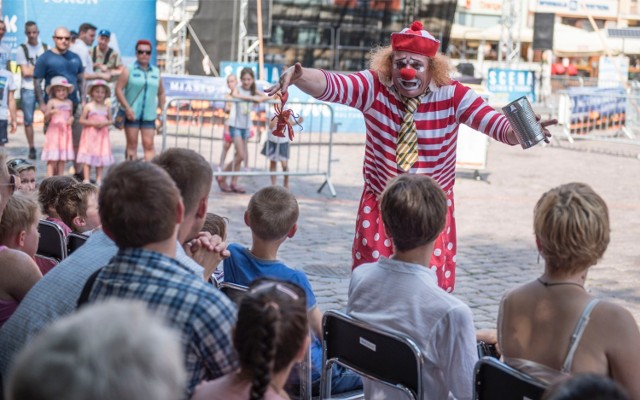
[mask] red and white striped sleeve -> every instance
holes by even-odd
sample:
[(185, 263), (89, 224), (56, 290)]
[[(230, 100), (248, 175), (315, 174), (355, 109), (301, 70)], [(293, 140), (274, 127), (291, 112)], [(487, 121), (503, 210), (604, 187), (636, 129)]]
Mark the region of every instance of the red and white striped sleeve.
[(380, 84), (377, 78), (372, 71), (363, 71), (351, 74), (339, 74), (322, 70), (327, 81), (327, 86), (323, 94), (317, 98), (318, 100), (342, 104), (355, 108), (363, 112), (370, 108), (374, 100), (373, 89), (376, 84)]
[(509, 145), (514, 145), (518, 143), (510, 143), (507, 136), (510, 126), (509, 122), (505, 116), (498, 112), (476, 93), (469, 88), (455, 81), (454, 98), (454, 102), (456, 106), (456, 118), (459, 123), (463, 123), (487, 135), (496, 140)]

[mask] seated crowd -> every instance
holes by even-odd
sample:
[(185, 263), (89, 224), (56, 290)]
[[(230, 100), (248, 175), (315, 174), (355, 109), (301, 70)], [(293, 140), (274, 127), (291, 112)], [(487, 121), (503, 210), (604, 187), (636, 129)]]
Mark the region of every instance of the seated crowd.
[[(126, 161), (111, 167), (100, 188), (59, 176), (45, 179), (39, 186), (37, 198), (10, 173), (0, 152), (0, 392), (7, 400), (30, 399), (263, 399), (276, 400), (297, 397), (304, 382), (299, 364), (310, 359), (312, 393), (319, 391), (322, 368), (322, 314), (307, 276), (277, 259), (280, 246), (297, 232), (299, 208), (295, 197), (286, 189), (274, 186), (261, 189), (251, 197), (243, 218), (253, 238), (249, 246), (226, 243), (227, 219), (207, 211), (213, 175), (211, 165), (195, 151), (176, 148), (164, 151), (149, 162)], [(541, 197), (534, 210), (535, 243), (545, 263), (543, 274), (536, 280), (509, 291), (500, 304), (497, 332), (475, 331), (472, 312), (465, 303), (438, 287), (437, 276), (428, 263), (436, 239), (445, 226), (447, 197), (434, 180), (421, 175), (404, 174), (390, 182), (381, 197), (381, 217), (395, 248), (393, 256), (354, 269), (349, 288), (347, 313), (358, 320), (384, 330), (409, 337), (416, 343), (423, 357), (422, 384), (425, 399), (473, 399), (475, 366), (478, 359), (477, 340), (495, 343), (503, 361), (549, 387), (544, 399), (640, 399), (640, 332), (631, 314), (620, 306), (594, 298), (584, 288), (587, 272), (603, 255), (609, 242), (609, 216), (605, 201), (586, 184), (569, 183), (550, 190)], [(34, 259), (38, 248), (38, 222), (43, 217), (60, 225), (66, 234), (71, 231), (89, 236), (86, 243), (56, 265), (44, 270)], [(402, 392), (335, 364), (330, 372), (332, 394), (362, 390), (366, 399), (401, 399)], [(222, 280), (248, 288), (237, 305), (218, 288)]]

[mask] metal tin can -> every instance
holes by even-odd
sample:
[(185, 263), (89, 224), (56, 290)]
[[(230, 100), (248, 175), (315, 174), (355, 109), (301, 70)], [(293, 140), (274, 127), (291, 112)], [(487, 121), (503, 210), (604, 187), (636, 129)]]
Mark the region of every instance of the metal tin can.
[(510, 103), (502, 108), (504, 114), (510, 123), (523, 149), (529, 148), (544, 140), (545, 136), (542, 126), (538, 121), (530, 103), (525, 95)]

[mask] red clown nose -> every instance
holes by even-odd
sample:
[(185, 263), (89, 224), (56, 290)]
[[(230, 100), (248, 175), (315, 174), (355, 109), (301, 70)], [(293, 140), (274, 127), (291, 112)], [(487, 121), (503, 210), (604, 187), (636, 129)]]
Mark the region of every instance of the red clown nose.
[(416, 70), (412, 68), (401, 68), (400, 71), (401, 78), (404, 80), (412, 80), (415, 78), (416, 74)]

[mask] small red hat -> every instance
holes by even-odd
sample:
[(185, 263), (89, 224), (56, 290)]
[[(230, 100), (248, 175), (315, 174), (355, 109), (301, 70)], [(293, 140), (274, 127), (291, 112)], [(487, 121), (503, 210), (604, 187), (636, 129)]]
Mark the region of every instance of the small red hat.
[(404, 28), (401, 32), (391, 34), (391, 43), (393, 51), (405, 51), (430, 57), (434, 57), (437, 53), (440, 43), (440, 41), (436, 39), (427, 31), (423, 29), (423, 24), (418, 21), (412, 23), (411, 28)]

